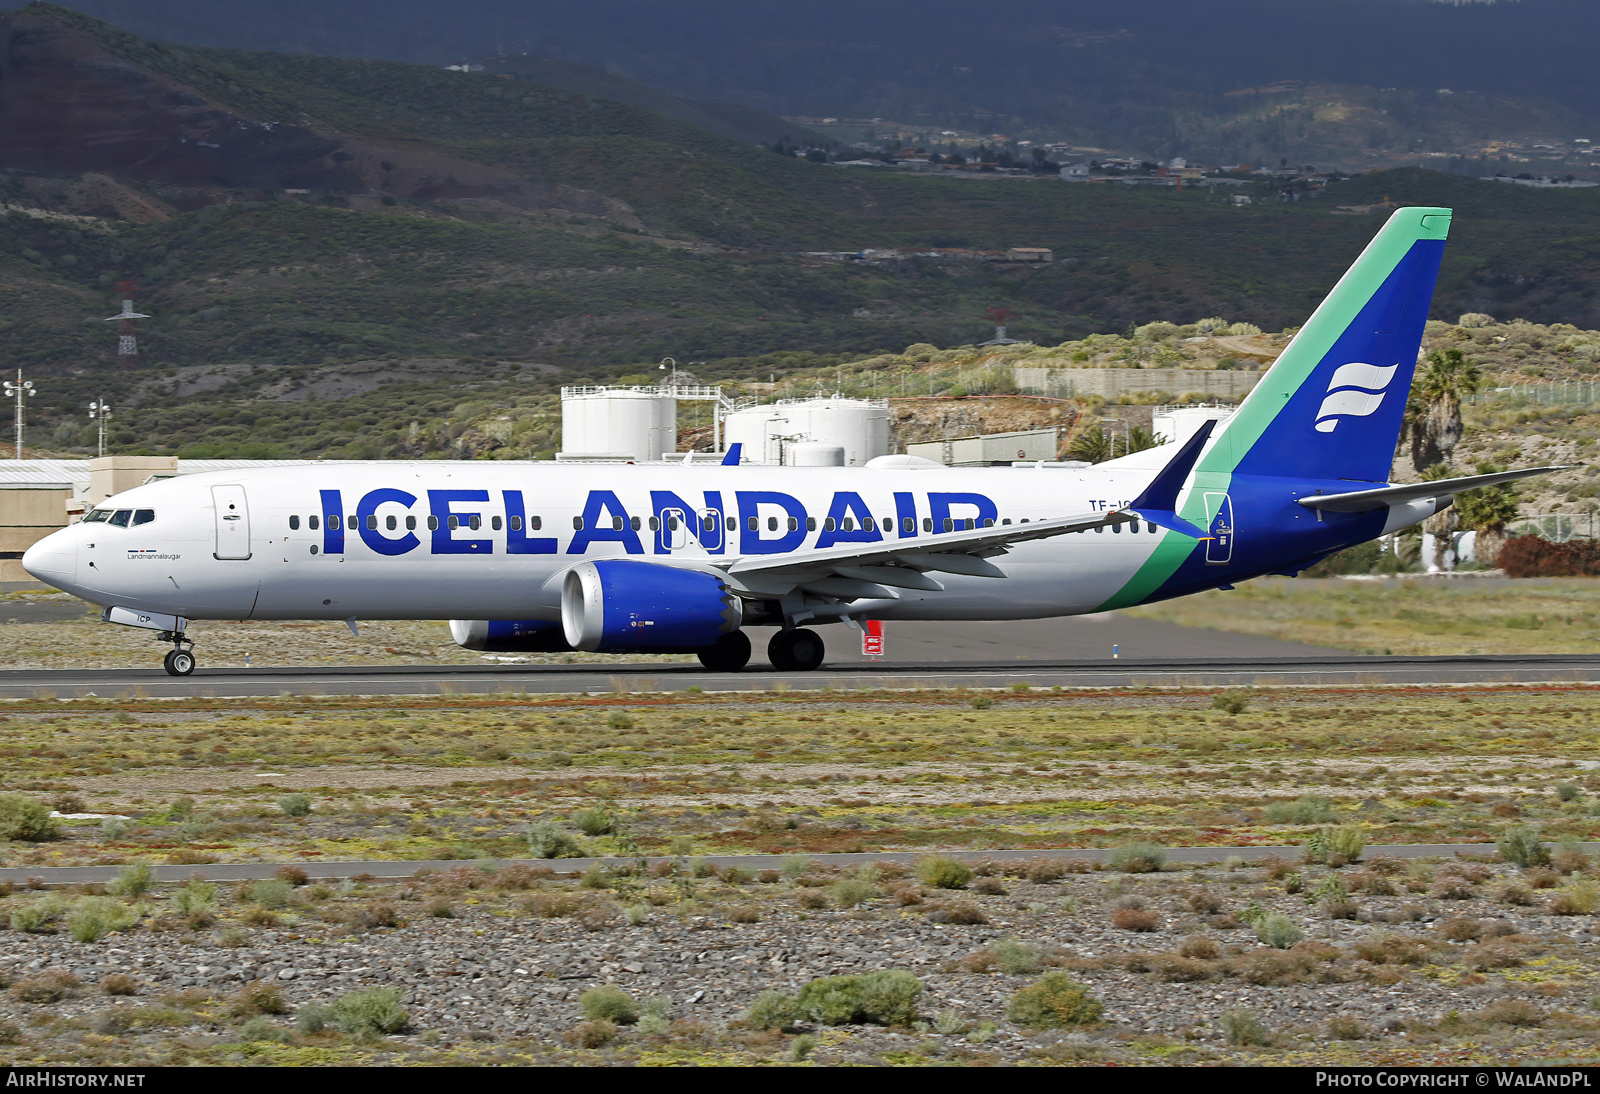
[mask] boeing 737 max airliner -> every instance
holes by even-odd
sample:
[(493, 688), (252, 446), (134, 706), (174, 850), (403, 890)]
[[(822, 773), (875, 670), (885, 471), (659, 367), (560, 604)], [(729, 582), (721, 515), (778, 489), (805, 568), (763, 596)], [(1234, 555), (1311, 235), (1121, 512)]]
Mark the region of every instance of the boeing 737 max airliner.
[(823, 640), (808, 626), (851, 620), (1007, 620), (1097, 612), (1222, 587), (1265, 574), (1294, 574), (1338, 550), (1414, 524), (1452, 503), (1455, 492), (1553, 470), (1540, 468), (1399, 486), (1387, 482), (1451, 216), (1445, 208), (1404, 208), (1396, 211), (1231, 418), (1189, 440), (1080, 470), (1024, 468), (950, 469), (908, 456), (883, 456), (860, 468), (657, 465), (562, 465), (495, 462), (377, 462), (207, 473), (154, 482), (117, 495), (28, 550), (22, 564), (36, 578), (104, 607), (106, 621), (151, 629), (167, 644), (166, 671), (185, 676), (196, 666), (186, 624), (201, 619), (449, 619), (455, 639), (467, 648), (506, 651), (695, 652), (710, 669), (739, 670), (751, 657), (745, 626), (778, 626), (767, 653), (779, 669), (814, 669), (823, 662)]

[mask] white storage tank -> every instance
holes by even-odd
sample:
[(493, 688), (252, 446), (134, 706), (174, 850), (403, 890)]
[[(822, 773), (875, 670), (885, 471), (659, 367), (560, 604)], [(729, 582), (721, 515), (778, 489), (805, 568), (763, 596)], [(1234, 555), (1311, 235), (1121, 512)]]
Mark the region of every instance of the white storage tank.
[(1164, 412), (1154, 414), (1152, 420), (1152, 432), (1163, 437), (1163, 443), (1168, 444), (1185, 442), (1197, 432), (1206, 421), (1223, 422), (1233, 414), (1235, 407), (1173, 407), (1162, 408)]
[(887, 402), (827, 396), (810, 399), (782, 401), (734, 410), (726, 419), (726, 444), (742, 443), (745, 461), (773, 465), (794, 462), (784, 454), (792, 446), (806, 442), (838, 446), (843, 452), (843, 466), (862, 466), (875, 457), (889, 453), (889, 414)]
[(786, 465), (798, 467), (837, 467), (845, 465), (845, 450), (842, 445), (813, 441), (790, 444), (785, 453)]
[(677, 400), (653, 388), (568, 387), (562, 389), (562, 448), (559, 459), (604, 458), (642, 461), (657, 460), (677, 449)]
[(742, 444), (742, 462), (758, 464), (776, 464), (781, 462), (781, 438), (788, 433), (785, 416), (779, 404), (761, 404), (734, 410), (725, 416), (723, 442), (729, 448), (736, 443)]

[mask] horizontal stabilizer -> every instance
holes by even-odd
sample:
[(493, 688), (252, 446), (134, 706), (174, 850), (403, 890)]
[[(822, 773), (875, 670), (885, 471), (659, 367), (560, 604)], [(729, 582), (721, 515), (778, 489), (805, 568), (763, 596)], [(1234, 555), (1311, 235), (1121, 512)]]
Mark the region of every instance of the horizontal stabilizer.
[(1176, 514), (1177, 497), (1216, 425), (1216, 420), (1208, 420), (1192, 435), (1138, 497), (1121, 510), (1136, 515), (1148, 523), (1198, 539), (1210, 538), (1205, 531), (1182, 519)]
[(1392, 486), (1335, 494), (1316, 495), (1298, 499), (1300, 505), (1316, 510), (1345, 513), (1360, 513), (1403, 504), (1420, 499), (1450, 496), (1466, 491), (1564, 470), (1571, 465), (1560, 465), (1510, 471)]

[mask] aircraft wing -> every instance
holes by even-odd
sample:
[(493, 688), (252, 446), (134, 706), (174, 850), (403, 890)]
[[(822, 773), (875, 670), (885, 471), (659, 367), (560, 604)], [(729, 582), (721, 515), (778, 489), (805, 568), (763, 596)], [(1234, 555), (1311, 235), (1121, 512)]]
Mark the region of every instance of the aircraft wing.
[(1335, 494), (1314, 495), (1297, 499), (1302, 507), (1332, 512), (1356, 513), (1394, 506), (1421, 499), (1455, 495), (1460, 492), (1568, 469), (1567, 464), (1493, 473), (1450, 479), (1435, 480)]
[(1174, 509), (1179, 491), (1213, 430), (1214, 422), (1207, 422), (1182, 447), (1136, 499), (1120, 509), (1091, 512), (1038, 521), (935, 534), (925, 538), (852, 545), (797, 554), (737, 559), (725, 568), (731, 585), (754, 596), (785, 596), (797, 590), (840, 599), (898, 599), (897, 587), (937, 593), (945, 588), (928, 571), (1004, 579), (1006, 572), (985, 560), (1023, 542), (1140, 520), (1198, 539), (1207, 537), (1205, 532), (1178, 517)]
[(985, 558), (1002, 554), (1016, 544), (1140, 519), (1124, 510), (1109, 510), (1025, 523), (919, 536), (915, 539), (856, 544), (803, 553), (743, 558), (732, 562), (725, 570), (734, 583), (756, 594), (781, 595), (797, 588), (849, 599), (897, 598), (896, 587), (938, 592), (944, 588), (928, 571), (1000, 578), (1006, 575)]

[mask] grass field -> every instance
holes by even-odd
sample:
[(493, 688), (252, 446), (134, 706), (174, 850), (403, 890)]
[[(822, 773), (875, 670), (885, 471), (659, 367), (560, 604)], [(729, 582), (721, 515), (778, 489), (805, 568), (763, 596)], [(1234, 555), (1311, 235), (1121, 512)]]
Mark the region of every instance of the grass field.
[[(1600, 690), (1577, 685), (1368, 689), (812, 692), (467, 698), (11, 702), (0, 720), (9, 791), (62, 812), (112, 815), (62, 822), (52, 838), (0, 842), (7, 866), (122, 865), (125, 881), (42, 893), (12, 886), (0, 902), (0, 1059), (7, 1063), (873, 1063), (1430, 1063), (1591, 1059), (1596, 1028), (1595, 881), (1589, 857), (1561, 845), (1600, 837)], [(762, 991), (796, 992), (816, 978), (888, 968), (916, 977), (915, 1016), (833, 1025)], [(461, 868), (404, 880), (306, 884), (294, 864), (364, 858), (461, 860)], [(935, 864), (838, 869), (809, 857), (826, 851), (995, 849), (970, 878)], [(138, 864), (283, 863), (274, 882), (140, 886)], [(1162, 846), (1302, 844), (1307, 861), (1162, 867)], [(666, 857), (657, 867), (594, 869), (580, 877), (491, 863), (558, 849), (571, 853)], [(1095, 1003), (1059, 1028), (1016, 1002), (1021, 992), (1067, 991), (1044, 974), (1066, 975)], [(1031, 858), (1029, 848), (1120, 847), (1123, 870)], [(1383, 857), (1384, 843), (1461, 842), (1467, 859), (1406, 863)], [(348, 996), (390, 986), (404, 1021), (362, 1025)], [(1554, 864), (1499, 862), (1493, 844), (1521, 832), (1544, 839)], [(766, 872), (714, 868), (696, 856), (737, 850), (778, 855)], [(610, 981), (630, 993), (636, 1020), (605, 1015), (587, 989)]]
[(1415, 655), (1592, 653), (1600, 643), (1600, 582), (1588, 578), (1511, 580), (1482, 577), (1437, 578), (1421, 576), (1380, 580), (1261, 578), (1227, 591), (1214, 591), (1132, 609), (1126, 614), (1170, 621), (1187, 626), (1259, 635), (1367, 654)]

